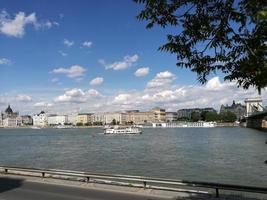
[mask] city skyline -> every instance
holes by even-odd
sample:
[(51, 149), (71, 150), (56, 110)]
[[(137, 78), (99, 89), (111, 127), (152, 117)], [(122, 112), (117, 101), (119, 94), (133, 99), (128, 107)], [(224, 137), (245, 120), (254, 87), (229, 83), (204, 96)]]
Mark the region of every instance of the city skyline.
[[(236, 87), (235, 83), (223, 82), (220, 73), (213, 74), (205, 85), (201, 85), (197, 82), (195, 74), (186, 69), (178, 69), (175, 65), (175, 56), (156, 50), (164, 42), (165, 34), (176, 30), (168, 28), (164, 30), (145, 30), (145, 23), (139, 22), (135, 17), (142, 8), (131, 1), (119, 1), (115, 4), (111, 2), (101, 1), (97, 3), (81, 1), (70, 2), (65, 5), (60, 1), (56, 1), (51, 5), (44, 1), (30, 1), (26, 4), (19, 1), (5, 1), (0, 2), (0, 70), (1, 74), (0, 83), (0, 110), (3, 111), (9, 103), (22, 114), (30, 114), (37, 113), (44, 109), (52, 110), (57, 113), (70, 113), (76, 110), (83, 112), (97, 112), (135, 109), (144, 110), (157, 106), (166, 108), (167, 111), (176, 110), (187, 107), (213, 107), (218, 110), (221, 104), (231, 104), (233, 99), (242, 103), (245, 98), (259, 95), (255, 89), (244, 90)], [(261, 95), (265, 105), (267, 101), (267, 93), (264, 89)]]

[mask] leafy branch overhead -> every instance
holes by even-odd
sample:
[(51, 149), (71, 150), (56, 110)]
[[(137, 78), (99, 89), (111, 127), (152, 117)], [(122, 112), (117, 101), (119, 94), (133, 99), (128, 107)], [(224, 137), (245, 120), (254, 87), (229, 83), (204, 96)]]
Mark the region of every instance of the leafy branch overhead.
[(206, 83), (209, 73), (218, 71), (223, 72), (225, 80), (236, 81), (238, 85), (246, 89), (252, 86), (257, 88), (260, 93), (262, 88), (267, 87), (267, 66), (266, 62), (267, 36), (267, 0), (135, 0), (138, 4), (143, 4), (144, 8), (137, 17), (140, 20), (144, 20), (148, 22), (146, 28), (152, 28), (155, 24), (164, 27), (175, 27), (175, 34), (171, 34), (167, 35), (167, 43), (161, 46), (160, 50), (169, 52), (177, 56), (177, 66), (189, 68), (198, 75), (198, 80), (202, 83)]

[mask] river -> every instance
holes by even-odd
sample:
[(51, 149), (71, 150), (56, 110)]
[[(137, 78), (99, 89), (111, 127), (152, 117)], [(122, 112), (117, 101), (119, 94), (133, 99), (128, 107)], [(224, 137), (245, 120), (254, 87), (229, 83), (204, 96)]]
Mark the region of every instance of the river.
[(104, 173), (111, 173), (133, 175), (137, 175), (197, 181), (205, 181), (236, 184), (250, 185), (267, 187), (267, 165), (263, 163), (267, 158), (267, 133), (251, 129), (243, 128), (169, 128), (163, 129), (159, 128), (143, 129), (143, 134), (130, 136), (126, 135), (103, 135), (101, 129), (93, 128), (86, 129), (43, 129), (39, 130), (31, 129), (0, 129), (0, 165), (42, 168), (53, 168), (75, 170)]

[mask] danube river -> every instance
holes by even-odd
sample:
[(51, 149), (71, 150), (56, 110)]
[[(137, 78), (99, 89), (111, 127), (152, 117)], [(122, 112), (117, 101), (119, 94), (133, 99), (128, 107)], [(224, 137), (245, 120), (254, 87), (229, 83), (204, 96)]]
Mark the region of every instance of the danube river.
[(215, 182), (262, 186), (267, 186), (267, 165), (263, 163), (267, 158), (267, 133), (251, 129), (241, 128), (195, 128), (143, 129), (143, 134), (130, 136), (124, 135), (105, 135), (101, 134), (102, 130), (90, 128), (88, 129), (43, 129), (39, 130), (29, 129), (0, 129), (0, 165), (4, 165), (41, 168), (52, 168), (78, 170), (93, 172), (151, 176), (156, 177), (171, 178), (198, 181), (210, 181)]

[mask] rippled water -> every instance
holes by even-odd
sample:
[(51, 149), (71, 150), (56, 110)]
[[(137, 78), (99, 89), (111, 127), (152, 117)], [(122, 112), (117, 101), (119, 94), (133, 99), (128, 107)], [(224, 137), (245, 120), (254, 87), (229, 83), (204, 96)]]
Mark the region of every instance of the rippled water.
[(22, 166), (26, 167), (49, 168), (80, 170), (93, 172), (126, 174), (133, 175), (140, 175), (200, 181), (210, 181), (224, 183), (230, 183), (250, 185), (267, 186), (267, 165), (263, 163), (267, 158), (267, 133), (245, 128), (186, 128), (164, 129), (144, 129), (142, 135), (135, 135), (131, 136), (121, 135), (101, 135), (102, 129), (89, 129), (43, 129), (39, 130), (29, 129), (0, 129), (0, 165)]

